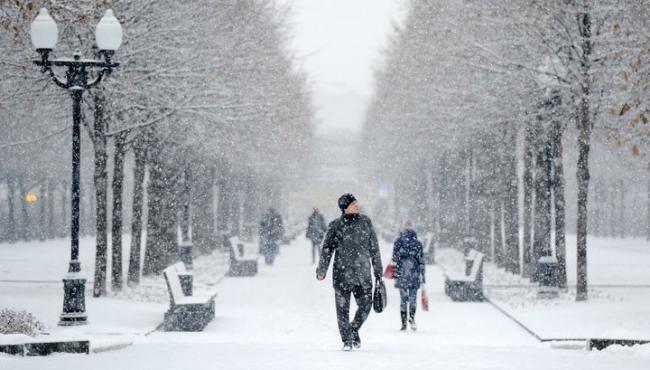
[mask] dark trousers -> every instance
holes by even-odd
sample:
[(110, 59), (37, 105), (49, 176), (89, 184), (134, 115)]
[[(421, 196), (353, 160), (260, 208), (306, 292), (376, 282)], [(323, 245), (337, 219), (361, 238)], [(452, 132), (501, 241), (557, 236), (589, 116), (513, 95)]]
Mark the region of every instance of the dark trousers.
[[(372, 305), (372, 287), (355, 286), (351, 288), (335, 288), (336, 310), (339, 330), (343, 343), (351, 343), (353, 335), (357, 333), (369, 315)], [(352, 322), (349, 321), (349, 316), (351, 295), (354, 295), (355, 300), (358, 307)]]
[(408, 311), (412, 319), (415, 315), (417, 304), (417, 294), (418, 288), (399, 288), (400, 296), (400, 311), (406, 314), (407, 310), (407, 303), (408, 305)]
[(264, 244), (264, 248), (262, 252), (264, 254), (265, 258), (265, 263), (268, 265), (272, 265), (274, 262), (274, 260), (279, 251), (279, 247), (277, 242), (275, 241), (266, 241)]

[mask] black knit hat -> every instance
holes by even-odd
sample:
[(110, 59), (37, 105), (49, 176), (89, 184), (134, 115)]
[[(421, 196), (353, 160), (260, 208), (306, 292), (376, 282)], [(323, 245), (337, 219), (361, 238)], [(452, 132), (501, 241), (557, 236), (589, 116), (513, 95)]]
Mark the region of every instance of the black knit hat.
[(352, 194), (348, 193), (346, 193), (341, 196), (338, 200), (338, 205), (342, 212), (349, 207), (349, 205), (353, 203), (356, 199)]

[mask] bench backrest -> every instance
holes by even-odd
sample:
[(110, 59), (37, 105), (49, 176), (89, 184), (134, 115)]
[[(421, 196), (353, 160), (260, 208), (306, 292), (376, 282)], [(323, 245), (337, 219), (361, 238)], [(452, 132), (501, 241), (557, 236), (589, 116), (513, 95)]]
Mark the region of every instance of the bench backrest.
[(170, 301), (174, 304), (180, 298), (184, 297), (184, 295), (181, 286), (180, 280), (178, 276), (180, 269), (185, 270), (185, 268), (182, 262), (179, 262), (166, 268), (163, 272), (163, 274), (167, 284), (168, 290), (170, 294)]
[(244, 257), (239, 253), (240, 249), (245, 253), (243, 246), (243, 243), (234, 243), (233, 244), (232, 239), (229, 247), (229, 251), (230, 259), (233, 260), (239, 260)]
[[(230, 248), (231, 258), (235, 258), (238, 259), (242, 257), (238, 252), (239, 252), (239, 245), (243, 245), (244, 243), (239, 237), (235, 236), (230, 238)], [(244, 253), (245, 255), (245, 250)]]
[(480, 252), (476, 251), (475, 250), (473, 265), (472, 263), (472, 268), (470, 273), (469, 276), (473, 281), (482, 281), (482, 267), (484, 258), (484, 254)]

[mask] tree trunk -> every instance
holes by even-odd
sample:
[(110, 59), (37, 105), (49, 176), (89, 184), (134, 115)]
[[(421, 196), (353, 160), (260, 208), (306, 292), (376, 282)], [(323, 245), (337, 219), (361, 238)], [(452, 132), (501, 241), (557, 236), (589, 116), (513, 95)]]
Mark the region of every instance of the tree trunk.
[(180, 193), (181, 215), (180, 224), (181, 234), (181, 238), (183, 242), (188, 242), (191, 240), (190, 235), (191, 211), (192, 195), (193, 195), (192, 188), (192, 172), (189, 166), (185, 168), (182, 187), (182, 191)]
[(504, 213), (506, 253), (505, 264), (506, 270), (516, 274), (521, 272), (520, 265), (519, 242), (519, 221), (518, 182), (519, 182), (517, 170), (517, 131), (512, 124), (508, 134), (506, 149), (506, 165), (506, 172), (505, 176), (506, 180), (506, 195), (504, 204), (505, 208)]
[(544, 139), (545, 135), (541, 127), (542, 119), (541, 115), (537, 117), (538, 130), (538, 134), (536, 145), (534, 178), (535, 194), (533, 216), (534, 223), (533, 247), (531, 259), (533, 274), (531, 278), (532, 281), (537, 281), (538, 262), (543, 252), (545, 246), (545, 242), (544, 238), (545, 234), (545, 221), (546, 175), (545, 171), (546, 163), (545, 150), (546, 144)]
[(479, 230), (479, 226), (477, 222), (477, 218), (480, 217), (477, 213), (478, 209), (478, 192), (476, 180), (476, 165), (474, 151), (470, 148), (468, 151), (468, 157), (466, 160), (466, 166), (464, 169), (466, 192), (463, 210), (464, 210), (465, 230), (465, 236), (471, 236), (478, 239)]
[(530, 278), (533, 274), (532, 255), (532, 237), (533, 233), (532, 226), (533, 204), (533, 197), (534, 185), (533, 180), (535, 140), (538, 134), (537, 126), (530, 119), (526, 126), (524, 149), (524, 160), (523, 189), (524, 193), (523, 202), (523, 257), (522, 276)]
[[(439, 169), (439, 206), (438, 215), (439, 213), (438, 224), (439, 240), (448, 246), (454, 246), (454, 241), (452, 237), (452, 229), (456, 230), (453, 225), (457, 225), (451, 216), (455, 214), (453, 205), (455, 197), (456, 189), (452, 184), (454, 180), (452, 177), (453, 170), (449, 167), (453, 165), (449, 158), (449, 154), (443, 154), (441, 157)], [(457, 231), (453, 233), (457, 235)]]
[(449, 158), (452, 170), (451, 175), (453, 180), (447, 183), (452, 189), (450, 202), (451, 212), (454, 216), (449, 222), (451, 241), (453, 245), (462, 248), (462, 243), (465, 237), (471, 236), (467, 217), (469, 210), (469, 183), (471, 182), (468, 173), (468, 158), (471, 154), (467, 148), (456, 153)]
[(99, 89), (93, 96), (95, 105), (94, 124), (93, 131), (94, 165), (94, 179), (96, 203), (96, 251), (93, 296), (100, 297), (106, 295), (107, 252), (107, 196), (108, 191), (107, 168), (107, 149), (106, 126), (103, 109), (105, 100), (104, 94)]
[(505, 262), (503, 244), (503, 206), (500, 197), (497, 197), (493, 202), (492, 212), (493, 216), (493, 233), (494, 237), (493, 240), (494, 258), (496, 263), (498, 267), (505, 267)]
[[(581, 119), (578, 139), (579, 155), (577, 172), (578, 186), (578, 203), (577, 226), (577, 293), (576, 300), (581, 301), (588, 299), (587, 288), (588, 290), (587, 279), (587, 211), (588, 189), (589, 177), (588, 160), (590, 145), (590, 138), (591, 130), (589, 117), (581, 117)], [(588, 102), (584, 101), (582, 110), (588, 109)]]
[(233, 236), (240, 236), (241, 214), (241, 194), (239, 181), (240, 179), (237, 175), (237, 177), (231, 179), (231, 187), (230, 185), (231, 192), (228, 198), (231, 200), (229, 209), (230, 211), (230, 219), (229, 226)]
[(118, 291), (122, 289), (123, 282), (122, 263), (122, 210), (123, 192), (124, 170), (125, 143), (127, 136), (127, 132), (122, 132), (115, 137), (115, 146), (113, 166), (112, 193), (112, 197), (113, 205), (112, 209), (111, 254), (112, 258), (111, 275), (111, 286), (113, 290)]
[(537, 147), (535, 179), (536, 188), (535, 197), (535, 207), (534, 211), (535, 223), (533, 253), (533, 263), (535, 274), (532, 281), (537, 281), (537, 273), (539, 265), (539, 259), (543, 256), (548, 256), (552, 255), (551, 244), (551, 223), (552, 211), (551, 207), (552, 179), (552, 161), (551, 134), (550, 130), (543, 127), (544, 121), (549, 117), (545, 111), (538, 120), (540, 126)]
[(503, 124), (505, 126), (498, 131), (498, 137), (495, 132), (496, 139), (493, 147), (496, 148), (493, 153), (495, 157), (490, 161), (491, 169), (490, 174), (492, 187), (491, 194), (494, 212), (495, 247), (494, 252), (496, 262), (498, 267), (505, 268), (505, 260), (506, 250), (504, 246), (505, 237), (504, 236), (504, 199), (507, 192), (507, 163), (505, 150), (507, 144), (507, 124)]
[(143, 210), (144, 184), (146, 167), (146, 152), (143, 144), (139, 141), (134, 148), (135, 165), (134, 168), (134, 180), (132, 212), (131, 237), (131, 243), (129, 263), (127, 283), (130, 287), (139, 284), (140, 279), (141, 261), (141, 244), (142, 232)]
[(176, 260), (177, 254), (177, 205), (176, 201), (177, 195), (177, 179), (175, 171), (172, 167), (175, 158), (168, 158), (167, 148), (163, 148), (161, 143), (157, 142), (150, 146), (150, 159), (148, 191), (147, 231), (145, 256), (142, 269), (144, 275), (160, 274), (169, 263)]
[(191, 203), (191, 220), (193, 245), (198, 253), (205, 254), (209, 254), (214, 248), (217, 242), (214, 236), (214, 229), (212, 226), (214, 223), (212, 212), (212, 207), (214, 200), (212, 181), (212, 172), (210, 168), (206, 168), (200, 164), (192, 170), (190, 197), (188, 199)]
[(562, 139), (565, 126), (560, 120), (553, 121), (553, 159), (554, 167), (553, 188), (555, 215), (555, 245), (556, 255), (558, 262), (558, 288), (567, 289), (566, 253), (565, 216), (565, 184), (563, 162), (563, 152)]
[(217, 220), (217, 229), (220, 236), (224, 235), (229, 233), (228, 224), (229, 205), (228, 196), (228, 191), (227, 182), (226, 178), (227, 174), (222, 173), (220, 178), (218, 182), (218, 204), (217, 213), (218, 211)]
[(159, 274), (165, 268), (164, 247), (162, 246), (163, 240), (161, 223), (164, 216), (163, 210), (164, 204), (163, 200), (164, 190), (164, 177), (159, 159), (152, 159), (149, 169), (149, 180), (147, 192), (148, 198), (146, 245), (144, 260), (142, 271), (143, 275)]
[(578, 119), (578, 149), (579, 155), (577, 165), (578, 196), (577, 205), (578, 212), (577, 219), (577, 284), (576, 301), (584, 301), (588, 299), (587, 264), (587, 209), (589, 181), (589, 156), (592, 127), (590, 103), (589, 104), (591, 85), (590, 79), (592, 46), (591, 39), (591, 23), (589, 6), (586, 0), (583, 3), (583, 10), (578, 16), (582, 41), (581, 70), (581, 79), (582, 93)]
[(491, 248), (490, 232), (491, 224), (491, 216), (490, 218), (492, 204), (489, 186), (490, 185), (489, 178), (490, 166), (491, 158), (487, 158), (485, 152), (485, 147), (482, 147), (480, 154), (475, 152), (474, 159), (474, 197), (475, 210), (473, 212), (476, 216), (473, 222), (476, 226), (476, 235), (478, 242), (478, 250), (485, 254), (486, 259), (490, 261), (494, 259)]

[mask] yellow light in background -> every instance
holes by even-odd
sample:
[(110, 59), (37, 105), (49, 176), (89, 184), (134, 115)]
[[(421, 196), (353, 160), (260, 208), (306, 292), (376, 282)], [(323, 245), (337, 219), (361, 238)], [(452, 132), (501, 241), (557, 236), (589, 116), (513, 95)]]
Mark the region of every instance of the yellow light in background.
[(39, 198), (36, 194), (31, 193), (27, 193), (25, 197), (25, 200), (30, 203), (36, 202)]

